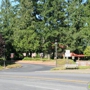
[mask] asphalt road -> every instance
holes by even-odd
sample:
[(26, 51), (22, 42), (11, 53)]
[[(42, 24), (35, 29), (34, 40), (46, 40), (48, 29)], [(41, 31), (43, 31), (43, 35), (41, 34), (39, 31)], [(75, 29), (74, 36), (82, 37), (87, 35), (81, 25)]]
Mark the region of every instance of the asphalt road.
[(44, 65), (34, 64), (22, 64), (22, 67), (20, 68), (15, 68), (9, 69), (5, 70), (7, 69), (1, 71), (4, 72), (30, 72), (41, 71), (45, 71), (49, 70), (55, 66), (50, 66), (46, 65), (48, 66)]
[(71, 73), (67, 73), (53, 72), (49, 71), (52, 66), (39, 65), (23, 64), (23, 67), (21, 68), (12, 69), (4, 70), (0, 71), (0, 90), (88, 90), (87, 85), (90, 80), (90, 74)]

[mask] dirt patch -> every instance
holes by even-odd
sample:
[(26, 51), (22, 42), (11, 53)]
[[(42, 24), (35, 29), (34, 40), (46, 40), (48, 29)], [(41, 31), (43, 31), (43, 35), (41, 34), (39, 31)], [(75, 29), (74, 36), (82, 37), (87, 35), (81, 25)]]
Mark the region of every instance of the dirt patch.
[(50, 65), (55, 66), (55, 61), (26, 61), (18, 60), (20, 61), (16, 61), (16, 63), (24, 63), (33, 64), (37, 64)]

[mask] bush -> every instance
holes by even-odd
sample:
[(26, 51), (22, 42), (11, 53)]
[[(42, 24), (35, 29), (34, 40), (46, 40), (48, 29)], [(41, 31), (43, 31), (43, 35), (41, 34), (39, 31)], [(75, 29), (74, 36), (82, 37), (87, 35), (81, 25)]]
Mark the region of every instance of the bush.
[(23, 60), (31, 60), (31, 58), (29, 57), (24, 57)]
[(86, 56), (90, 56), (90, 46), (87, 46), (85, 50), (84, 49), (84, 53)]

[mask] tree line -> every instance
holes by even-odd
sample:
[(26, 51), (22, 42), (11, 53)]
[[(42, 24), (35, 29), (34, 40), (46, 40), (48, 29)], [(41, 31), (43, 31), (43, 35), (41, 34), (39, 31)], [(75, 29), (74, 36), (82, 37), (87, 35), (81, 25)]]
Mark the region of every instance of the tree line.
[(86, 0), (86, 2), (85, 2), (82, 0), (1, 0), (0, 11), (0, 32), (2, 35), (5, 41), (6, 54), (6, 58), (10, 58), (10, 53), (15, 53), (15, 58), (22, 58), (22, 53), (26, 52), (27, 53), (31, 53), (35, 52), (38, 53), (42, 52), (45, 54), (54, 54), (52, 55), (54, 58), (55, 48), (55, 41), (57, 41), (57, 47), (58, 53), (64, 53), (66, 49), (68, 49), (72, 52), (79, 54), (83, 54), (86, 47), (90, 45), (90, 29), (89, 31), (90, 25), (90, 0)]

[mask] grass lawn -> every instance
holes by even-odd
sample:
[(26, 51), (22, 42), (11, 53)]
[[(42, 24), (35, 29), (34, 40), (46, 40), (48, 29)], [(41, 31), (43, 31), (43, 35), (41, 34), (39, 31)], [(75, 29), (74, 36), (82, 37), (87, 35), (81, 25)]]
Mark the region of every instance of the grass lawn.
[(79, 66), (79, 69), (90, 69), (90, 66)]

